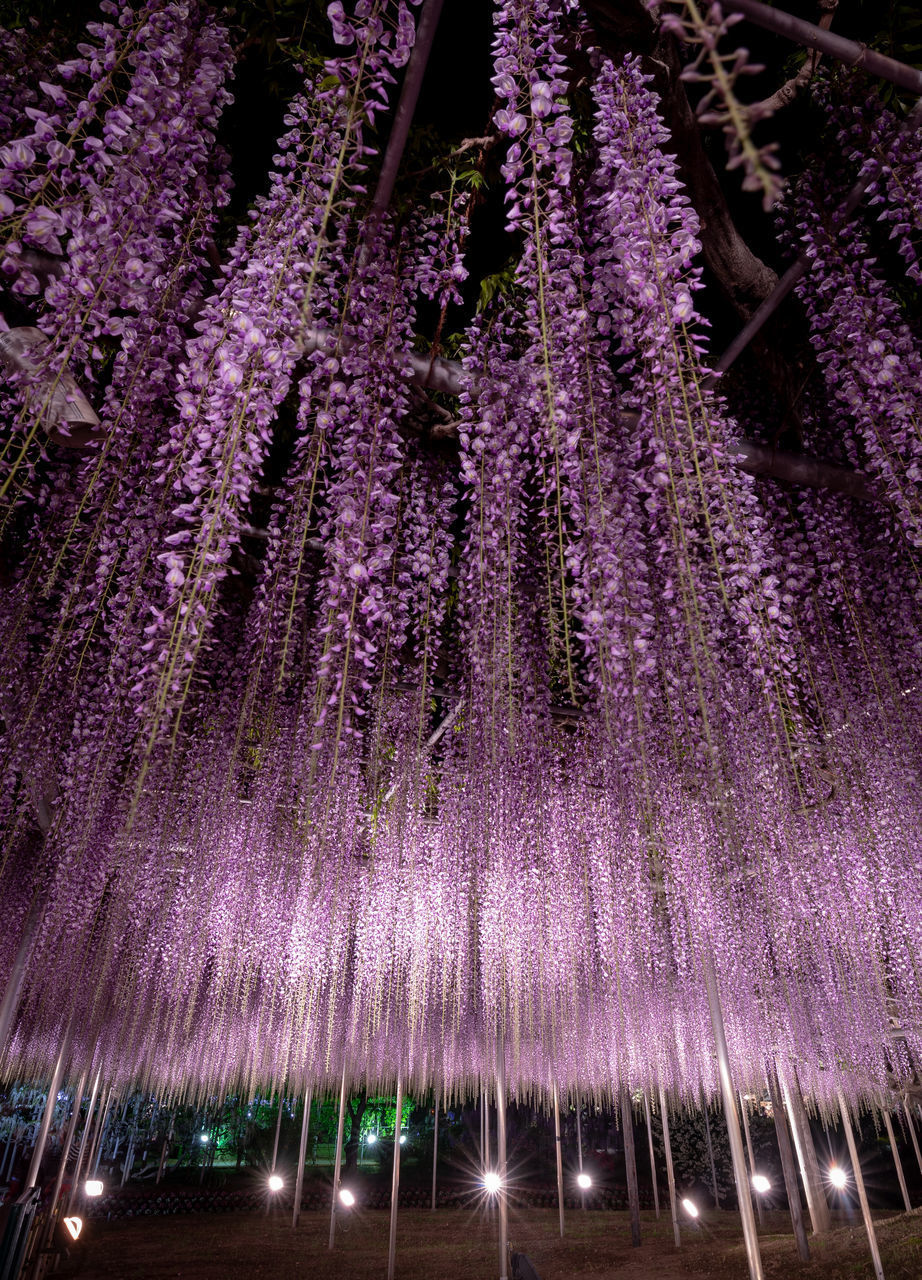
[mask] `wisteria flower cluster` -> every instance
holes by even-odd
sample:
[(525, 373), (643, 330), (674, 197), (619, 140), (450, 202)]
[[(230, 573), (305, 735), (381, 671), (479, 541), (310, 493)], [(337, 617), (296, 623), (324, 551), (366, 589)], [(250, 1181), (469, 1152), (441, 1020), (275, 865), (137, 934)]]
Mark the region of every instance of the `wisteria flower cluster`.
[[(452, 403), (417, 385), (463, 305), (470, 207), (454, 188), (408, 215), (370, 213), (392, 92), (414, 44), (414, 8), (396, 0), (336, 0), (328, 9), (334, 54), (289, 102), (267, 183), (235, 237), (222, 234), (230, 181), (218, 134), (234, 71), (229, 31), (193, 0), (106, 3), (75, 58), (50, 70), (0, 153), (3, 271), (16, 308), (33, 307), (47, 377), (80, 376), (100, 423), (83, 451), (39, 438), (35, 380), (4, 388), (0, 737), (0, 972), (15, 1011), (0, 1067), (25, 1076), (46, 1071), (67, 1031), (72, 1059), (120, 1089), (136, 1082), (181, 1096), (297, 1080), (320, 1090), (349, 1080), (469, 1092), (493, 1080), (501, 1053), (509, 1089), (522, 1096), (662, 1088), (686, 1100), (718, 1088), (706, 973), (719, 987), (735, 1084), (757, 1086), (775, 1069), (818, 1102), (873, 1099), (910, 1078), (922, 1049), (920, 813), (919, 356), (915, 330), (870, 252), (866, 225), (840, 221), (828, 193), (849, 180), (816, 168), (791, 196), (789, 241), (812, 258), (800, 290), (819, 367), (800, 406), (807, 440), (882, 480), (886, 504), (761, 484), (731, 468), (728, 442), (758, 425), (751, 407), (710, 379), (697, 215), (686, 197), (652, 82), (639, 59), (603, 57), (572, 0), (504, 0), (495, 11), (493, 88), (506, 222), (520, 250), (509, 281), (465, 326)], [(910, 135), (871, 124), (894, 144), (870, 191), (911, 267), (915, 224)], [(434, 335), (416, 331), (433, 311), (442, 314)]]

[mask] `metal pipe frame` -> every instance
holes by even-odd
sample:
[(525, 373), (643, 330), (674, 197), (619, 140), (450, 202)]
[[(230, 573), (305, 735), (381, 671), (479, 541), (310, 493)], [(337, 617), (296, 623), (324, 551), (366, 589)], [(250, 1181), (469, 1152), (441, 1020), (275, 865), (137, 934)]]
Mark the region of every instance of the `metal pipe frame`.
[(853, 1175), (866, 1231), (876, 1280), (885, 1280), (877, 1240), (860, 1165), (847, 1104), (842, 1092), (838, 1089), (837, 1094), (840, 1112), (851, 1162)]
[(390, 1214), (387, 1280), (395, 1280), (397, 1218), (399, 1193), (400, 1155), (400, 1139), (402, 1126), (403, 1086), (403, 1074), (398, 1072), (397, 1083), (396, 1109)]
[[(304, 1170), (312, 1100), (312, 1086), (308, 1086), (305, 1091), (301, 1132), (300, 1136), (298, 1165), (296, 1173), (293, 1200), (292, 1223), (294, 1229), (297, 1225), (300, 1213), (303, 1188)], [(281, 1108), (284, 1102), (283, 1097), (280, 1101), (279, 1117), (276, 1128), (275, 1148), (272, 1169), (275, 1173), (281, 1115)], [(334, 1186), (334, 1216), (335, 1214), (335, 1196), (339, 1187)], [(332, 1223), (331, 1225), (331, 1242), (332, 1240)]]
[(329, 1239), (329, 1249), (333, 1250), (335, 1243), (336, 1215), (341, 1173), (346, 1095), (346, 1069), (344, 1064), (342, 1075), (334, 1168)]
[(558, 1089), (555, 1082), (552, 1089), (554, 1119), (556, 1172), (559, 1216), (559, 1232), (562, 1239), (565, 1231), (564, 1194), (562, 1156), (562, 1144)]
[(735, 1103), (735, 1091), (731, 1075), (728, 1049), (718, 986), (712, 961), (706, 956), (703, 966), (710, 1015), (715, 1042), (722, 1099), (729, 1134), (731, 1153), (749, 1269), (751, 1280), (763, 1280), (763, 1270), (756, 1226), (746, 1168), (741, 1130)]

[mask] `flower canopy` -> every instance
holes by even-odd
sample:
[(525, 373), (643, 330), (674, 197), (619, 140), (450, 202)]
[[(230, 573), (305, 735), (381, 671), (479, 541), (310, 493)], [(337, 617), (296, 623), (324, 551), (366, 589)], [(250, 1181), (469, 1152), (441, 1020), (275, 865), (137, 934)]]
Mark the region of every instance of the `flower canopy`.
[[(764, 387), (726, 389), (710, 375), (700, 218), (686, 194), (648, 65), (604, 51), (576, 0), (505, 0), (494, 7), (492, 135), (515, 257), (505, 283), (474, 315), (462, 309), (473, 200), (456, 175), (426, 203), (369, 213), (385, 124), (414, 41), (417, 9), (401, 0), (330, 4), (333, 55), (303, 71), (263, 188), (235, 237), (224, 234), (231, 184), (220, 119), (232, 96), (235, 36), (213, 7), (197, 0), (107, 0), (72, 60), (47, 66), (29, 99), (1, 80), (0, 205), (5, 292), (0, 603), (3, 747), (0, 974), (16, 997), (6, 1071), (44, 1070), (68, 1034), (74, 1059), (118, 1080), (177, 1090), (352, 1079), (464, 1090), (493, 1073), (501, 1052), (510, 1089), (610, 1094), (622, 1085), (713, 1090), (716, 1074), (704, 971), (716, 973), (736, 1077), (761, 1081), (776, 1062), (817, 1097), (873, 1095), (910, 1075), (922, 1049), (919, 584), (922, 369), (914, 305), (920, 223), (918, 139), (882, 101), (830, 83), (817, 96), (829, 149), (787, 192), (778, 219), (786, 254), (811, 262), (797, 289), (816, 361), (799, 408), (804, 449), (864, 474), (880, 501), (757, 480), (735, 466), (733, 442), (763, 431)], [(422, 390), (437, 351), (419, 337), (422, 313), (464, 313), (457, 397)], [(868, 192), (857, 214), (841, 207), (860, 174)]]

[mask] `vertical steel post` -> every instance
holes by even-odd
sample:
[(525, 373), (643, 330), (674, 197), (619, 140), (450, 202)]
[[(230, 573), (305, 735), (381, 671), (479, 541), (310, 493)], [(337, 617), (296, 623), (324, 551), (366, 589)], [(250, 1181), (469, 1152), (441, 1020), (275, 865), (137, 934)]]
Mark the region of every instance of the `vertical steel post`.
[(644, 1092), (645, 1119), (647, 1129), (651, 1175), (656, 1219), (660, 1219), (660, 1202), (654, 1155), (654, 1149), (651, 1118), (651, 1111), (648, 1093), (645, 1087)]
[(439, 1105), (438, 1093), (436, 1089), (435, 1096), (434, 1128), (433, 1162), (432, 1167), (432, 1183), (431, 1210), (435, 1212), (436, 1206), (437, 1182), (438, 1135)]
[(563, 1176), (562, 1159), (562, 1145), (558, 1089), (555, 1082), (552, 1089), (554, 1118), (556, 1169), (559, 1216), (559, 1230), (561, 1238), (564, 1236), (565, 1226)]
[(830, 1231), (830, 1220), (829, 1209), (817, 1159), (809, 1122), (796, 1077), (790, 1087), (784, 1077), (779, 1077), (787, 1109), (814, 1234), (821, 1234)]
[(870, 1252), (876, 1280), (885, 1280), (874, 1227), (862, 1174), (846, 1101), (841, 1090), (837, 1090), (837, 1094), (841, 1116), (863, 1219), (868, 1239)]
[(707, 1100), (702, 1089), (701, 1098), (702, 1108), (705, 1124), (705, 1130), (706, 1144), (711, 1172), (712, 1192), (716, 1209), (720, 1209), (720, 1203), (714, 1154), (709, 1119)]
[(507, 1280), (508, 1266), (508, 1181), (506, 1130), (506, 1098), (504, 1037), (500, 1030), (498, 1042), (496, 1086), (497, 1126), (497, 1171), (500, 1179), (499, 1200), (499, 1240), (500, 1280)]
[(278, 1152), (283, 1109), (285, 1100), (283, 1095), (280, 1095), (277, 1121), (275, 1129), (273, 1151), (271, 1169), (271, 1173), (275, 1173), (277, 1165)]
[[(113, 1085), (109, 1091), (105, 1108), (98, 1117), (96, 1131), (93, 1137), (90, 1157), (87, 1164), (87, 1173), (94, 1177), (98, 1171), (102, 1155), (103, 1145), (111, 1115), (112, 1107), (115, 1101), (115, 1089)], [(89, 1173), (92, 1164), (92, 1174)]]
[[(749, 1167), (750, 1181), (756, 1172), (746, 1103), (740, 1090), (738, 1093)], [(763, 1214), (761, 1196), (757, 1194), (755, 1202), (759, 1227), (763, 1228)]]
[(799, 1257), (802, 1262), (809, 1262), (810, 1252), (803, 1220), (797, 1171), (791, 1140), (791, 1135), (775, 1070), (771, 1065), (767, 1077), (768, 1088), (772, 1104), (774, 1125), (778, 1144), (788, 1204)]
[(40, 1166), (54, 1113), (63, 1072), (65, 1054), (67, 1050), (69, 1037), (65, 1035), (54, 1067), (42, 1116), (23, 1190), (27, 1191), (36, 1186)]
[(59, 1165), (48, 1210), (48, 1218), (45, 1239), (46, 1246), (51, 1240), (54, 1230), (56, 1210), (60, 1196), (69, 1155), (74, 1139), (81, 1109), (83, 1091), (88, 1072), (84, 1070), (80, 1076), (74, 1092), (73, 1111), (70, 1121), (67, 1127)]
[(625, 1153), (626, 1174), (632, 1246), (638, 1248), (641, 1244), (641, 1233), (639, 1195), (633, 1125), (633, 1108), (629, 1087), (622, 1083), (620, 1090), (620, 1107)]
[[(303, 1185), (304, 1169), (312, 1100), (312, 1086), (308, 1086), (305, 1090), (304, 1099), (304, 1106), (300, 1139), (298, 1165), (296, 1173), (293, 1203), (292, 1228), (296, 1228), (300, 1214)], [(276, 1167), (275, 1160), (278, 1144), (278, 1134), (281, 1117), (281, 1108), (283, 1099), (280, 1103), (279, 1120), (277, 1124), (276, 1135), (276, 1145), (272, 1168), (274, 1173)], [(334, 1183), (334, 1208), (337, 1189)]]
[(394, 1280), (396, 1256), (397, 1217), (399, 1192), (400, 1150), (400, 1137), (402, 1125), (403, 1083), (402, 1073), (398, 1070), (397, 1083), (396, 1112), (390, 1214), (387, 1280)]
[(882, 1111), (888, 1137), (906, 1212), (910, 1212), (912, 1208), (901, 1160), (898, 1149), (888, 1108), (884, 1107)]
[(339, 1185), (341, 1172), (346, 1096), (346, 1069), (344, 1063), (341, 1086), (336, 1145), (334, 1166), (331, 1217), (329, 1237), (329, 1249), (333, 1250), (335, 1242), (336, 1214), (339, 1192)]
[(71, 1190), (67, 1200), (66, 1212), (69, 1212), (75, 1198), (78, 1193), (79, 1181), (88, 1140), (93, 1124), (93, 1115), (99, 1089), (101, 1074), (100, 1068), (96, 1074), (90, 1096), (83, 1130), (72, 1179)]
[(720, 997), (712, 961), (708, 956), (704, 961), (704, 974), (710, 1014), (716, 1047), (721, 1090), (728, 1131), (744, 1237), (751, 1280), (763, 1280), (763, 1271), (755, 1220), (746, 1170), (741, 1131), (735, 1103), (735, 1091), (730, 1070), (729, 1056)]
[(677, 1248), (681, 1246), (681, 1231), (680, 1227), (674, 1169), (671, 1147), (667, 1104), (663, 1087), (660, 1083), (658, 1090), (660, 1104), (668, 1185), (670, 1200), (670, 1206), (674, 1235), (674, 1243)]
[(911, 1111), (908, 1102), (904, 1100), (904, 1111), (910, 1136), (920, 1171), (922, 1173), (922, 1154), (917, 1136)]
[(482, 1094), (483, 1122), (483, 1152), (484, 1168), (489, 1170), (491, 1162), (490, 1123), (488, 1094), (485, 1087)]

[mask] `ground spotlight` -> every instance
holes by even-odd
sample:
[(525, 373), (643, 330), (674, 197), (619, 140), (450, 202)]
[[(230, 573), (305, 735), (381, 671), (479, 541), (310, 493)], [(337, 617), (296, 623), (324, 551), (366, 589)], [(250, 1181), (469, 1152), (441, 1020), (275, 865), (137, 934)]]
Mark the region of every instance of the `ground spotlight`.
[(751, 1181), (753, 1189), (760, 1194), (765, 1194), (771, 1190), (771, 1184), (769, 1180), (765, 1175), (759, 1174), (753, 1174)]
[(104, 1191), (104, 1185), (101, 1180), (91, 1179), (86, 1181), (85, 1186), (85, 1194), (89, 1197), (101, 1197)]
[(341, 1188), (339, 1192), (339, 1200), (345, 1207), (350, 1208), (355, 1205), (355, 1195), (347, 1188)]
[(835, 1188), (839, 1190), (844, 1189), (848, 1181), (848, 1177), (845, 1171), (836, 1165), (830, 1167), (828, 1174), (830, 1181)]
[(399, 1141), (400, 1145), (404, 1145), (407, 1140), (407, 1134), (400, 1134)]
[(268, 1187), (271, 1192), (277, 1192), (283, 1189), (284, 1183), (282, 1177), (276, 1174), (271, 1174), (268, 1180)]
[(688, 1198), (684, 1198), (681, 1203), (684, 1210), (692, 1219), (697, 1219), (699, 1216), (699, 1210), (693, 1201)]
[(578, 1174), (576, 1181), (581, 1190), (586, 1190), (590, 1188), (592, 1184), (591, 1177), (587, 1174), (582, 1172)]
[(500, 1176), (495, 1172), (489, 1171), (484, 1174), (483, 1180), (483, 1184), (486, 1191), (491, 1194), (495, 1194), (499, 1192), (502, 1186), (502, 1182)]
[(81, 1217), (64, 1217), (63, 1223), (71, 1238), (76, 1241), (80, 1235), (83, 1225)]
[(372, 1132), (367, 1135), (366, 1141), (368, 1145), (374, 1145), (377, 1141), (377, 1133)]
[(206, 1145), (209, 1139), (207, 1133), (203, 1132), (200, 1136), (200, 1142)]

